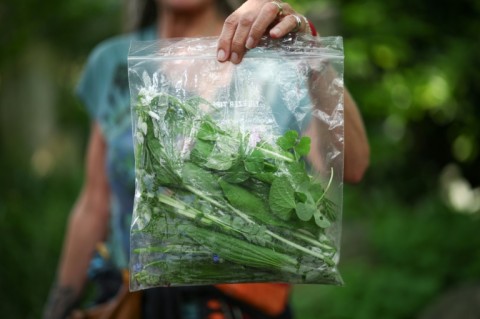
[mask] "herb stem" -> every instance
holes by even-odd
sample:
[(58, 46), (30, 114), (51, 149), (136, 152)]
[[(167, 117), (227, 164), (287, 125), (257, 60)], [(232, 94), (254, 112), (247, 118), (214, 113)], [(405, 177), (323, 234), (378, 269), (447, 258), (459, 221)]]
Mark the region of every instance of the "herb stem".
[(333, 251), (334, 249), (334, 248), (326, 244), (320, 242), (312, 238), (300, 233), (296, 232), (295, 231), (292, 235), (307, 242), (320, 248), (324, 249), (328, 251)]
[(333, 172), (333, 167), (331, 167), (331, 175), (328, 183), (322, 195), (318, 200), (316, 203), (317, 207), (321, 202), (323, 198), (324, 198), (330, 187), (333, 180), (334, 170)]
[[(330, 259), (327, 257), (319, 253), (317, 253), (295, 243), (269, 230), (266, 230), (265, 233), (274, 238), (290, 246), (313, 256), (319, 258), (323, 260), (330, 265)], [(192, 187), (186, 186), (188, 190), (197, 195), (208, 201), (219, 208), (225, 209), (225, 206), (216, 201), (203, 193)], [(255, 224), (249, 217), (242, 212), (227, 203), (228, 208), (234, 212), (248, 223)], [(316, 245), (323, 248), (321, 243), (317, 242), (316, 241)]]
[(167, 196), (162, 194), (158, 195), (158, 200), (162, 203), (166, 204), (172, 207), (177, 208), (177, 212), (182, 215), (190, 219), (196, 219), (203, 223), (210, 226), (212, 222), (220, 226), (222, 226), (229, 230), (235, 231), (239, 233), (243, 233), (241, 231), (233, 227), (229, 224), (220, 219), (213, 215), (201, 212), (191, 207), (180, 201)]
[(256, 148), (260, 151), (265, 155), (269, 155), (274, 158), (286, 161), (291, 163), (295, 161), (295, 160), (280, 154), (266, 149), (258, 146)]
[(318, 258), (322, 260), (331, 266), (335, 263), (329, 258), (319, 253), (317, 253), (297, 244), (282, 237), (274, 233), (267, 229), (266, 233), (276, 239), (285, 243), (286, 244), (291, 246), (299, 250)]

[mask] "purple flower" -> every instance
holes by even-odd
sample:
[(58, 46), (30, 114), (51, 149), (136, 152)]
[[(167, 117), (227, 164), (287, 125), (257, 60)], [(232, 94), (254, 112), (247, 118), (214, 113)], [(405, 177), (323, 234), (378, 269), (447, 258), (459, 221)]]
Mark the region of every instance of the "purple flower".
[(133, 268), (134, 272), (138, 272), (141, 271), (142, 267), (140, 263), (137, 263), (133, 265)]
[(248, 147), (253, 148), (254, 148), (261, 139), (259, 133), (257, 131), (253, 130), (249, 136)]

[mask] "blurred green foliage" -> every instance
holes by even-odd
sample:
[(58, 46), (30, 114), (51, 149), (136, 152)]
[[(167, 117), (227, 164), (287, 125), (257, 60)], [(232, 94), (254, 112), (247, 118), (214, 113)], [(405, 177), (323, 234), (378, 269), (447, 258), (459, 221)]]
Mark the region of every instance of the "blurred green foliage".
[[(371, 168), (360, 186), (346, 186), (341, 270), (346, 280), (346, 287), (296, 286), (292, 298), (298, 318), (414, 318), (431, 302), (449, 288), (478, 280), (480, 270), (479, 199), (480, 172), (479, 168), (480, 112), (480, 47), (478, 43), (480, 1), (347, 0), (323, 1), (294, 0), (294, 5), (311, 18), (322, 35), (341, 34), (345, 39), (345, 82), (360, 106), (368, 132), (372, 149)], [(0, 3), (0, 152), (0, 287), (1, 318), (38, 318), (55, 273), (66, 221), (82, 182), (84, 150), (90, 121), (72, 93), (86, 56), (95, 44), (121, 30), (122, 5), (117, 0), (97, 1), (92, 0), (60, 1), (5, 0)], [(456, 175), (444, 173), (454, 164)]]

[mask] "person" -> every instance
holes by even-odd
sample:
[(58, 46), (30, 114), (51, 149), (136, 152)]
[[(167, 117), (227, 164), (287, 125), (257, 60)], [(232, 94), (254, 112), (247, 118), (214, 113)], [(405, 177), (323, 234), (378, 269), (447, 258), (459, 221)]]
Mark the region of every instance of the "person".
[[(133, 147), (127, 73), (127, 57), (130, 40), (148, 40), (181, 37), (219, 36), (217, 57), (220, 62), (240, 63), (248, 50), (255, 47), (264, 33), (273, 38), (280, 38), (291, 32), (317, 33), (309, 21), (300, 15), (287, 3), (268, 0), (249, 0), (237, 7), (229, 4), (233, 1), (221, 0), (146, 0), (141, 17), (134, 32), (107, 40), (95, 48), (89, 58), (78, 87), (77, 92), (92, 119), (91, 129), (86, 158), (86, 172), (84, 184), (70, 216), (56, 281), (51, 290), (44, 312), (44, 319), (55, 319), (66, 318), (79, 298), (85, 285), (91, 260), (98, 244), (108, 238), (110, 251), (109, 255), (115, 265), (122, 268), (128, 268), (129, 234), (134, 193)], [(189, 288), (165, 288), (144, 290), (142, 312), (144, 318), (241, 318), (292, 318), (288, 304), (288, 286), (277, 284), (236, 284)], [(348, 182), (359, 182), (368, 166), (369, 150), (365, 130), (356, 104), (346, 90), (345, 95), (345, 157), (344, 180)], [(218, 301), (222, 307), (212, 307), (211, 300)]]

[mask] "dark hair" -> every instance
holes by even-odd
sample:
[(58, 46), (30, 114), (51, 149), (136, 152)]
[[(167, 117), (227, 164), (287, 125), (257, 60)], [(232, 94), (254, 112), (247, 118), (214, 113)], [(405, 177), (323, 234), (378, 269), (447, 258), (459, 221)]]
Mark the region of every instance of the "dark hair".
[[(156, 0), (127, 0), (126, 11), (126, 29), (131, 31), (141, 29), (151, 25), (155, 23), (158, 14), (158, 10)], [(224, 13), (226, 17), (232, 13), (241, 3), (241, 0), (216, 0), (219, 7), (220, 12)]]

